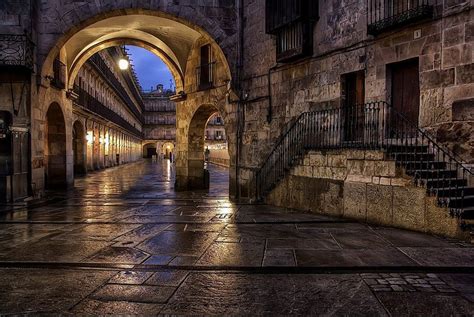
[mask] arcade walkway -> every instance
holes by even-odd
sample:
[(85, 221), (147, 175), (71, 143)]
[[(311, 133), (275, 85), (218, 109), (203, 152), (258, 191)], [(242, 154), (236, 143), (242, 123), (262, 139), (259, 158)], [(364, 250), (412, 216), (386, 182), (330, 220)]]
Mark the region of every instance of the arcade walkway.
[(226, 196), (228, 177), (224, 168), (211, 166), (211, 187), (209, 192), (173, 192), (173, 167), (165, 163), (139, 162), (97, 172), (76, 181), (76, 189), (66, 193), (50, 193), (50, 199), (41, 204), (27, 208), (18, 206), (12, 211), (5, 207), (0, 215), (0, 314), (18, 313), (110, 314), (275, 315), (429, 315), (470, 315), (474, 310), (474, 248), (469, 244), (401, 230), (376, 227), (354, 222), (298, 212), (293, 212), (265, 205), (248, 205), (231, 203)]

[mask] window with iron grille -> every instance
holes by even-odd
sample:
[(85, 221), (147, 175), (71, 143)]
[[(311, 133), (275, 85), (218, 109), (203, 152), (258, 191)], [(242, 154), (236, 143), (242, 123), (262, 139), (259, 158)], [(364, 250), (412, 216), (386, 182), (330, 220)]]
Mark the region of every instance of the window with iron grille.
[(266, 0), (266, 32), (276, 36), (277, 58), (277, 62), (284, 62), (311, 55), (313, 43), (313, 27), (318, 18), (319, 12), (319, 2), (315, 0)]

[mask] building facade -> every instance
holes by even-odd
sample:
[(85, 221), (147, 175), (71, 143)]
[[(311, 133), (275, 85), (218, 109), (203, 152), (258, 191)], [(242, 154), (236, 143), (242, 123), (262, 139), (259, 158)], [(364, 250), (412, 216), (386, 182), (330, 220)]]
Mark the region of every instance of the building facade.
[(73, 145), (74, 173), (79, 174), (89, 171), (100, 169), (138, 160), (141, 156), (141, 145), (143, 137), (142, 116), (142, 102), (139, 89), (129, 69), (124, 71), (119, 68), (116, 62), (117, 58), (126, 58), (125, 53), (117, 46), (95, 54), (83, 66), (79, 71), (71, 95), (73, 102)]
[[(161, 157), (169, 159), (175, 148), (176, 142), (176, 103), (169, 99), (176, 93), (173, 91), (164, 89), (162, 84), (158, 84), (156, 88), (149, 91), (142, 92), (142, 95), (145, 108), (144, 117), (144, 132), (145, 136), (143, 152), (143, 156), (149, 158), (156, 153)], [(224, 123), (222, 118), (217, 112), (209, 118), (206, 126), (205, 135), (205, 148), (212, 148), (227, 149)]]
[[(205, 187), (203, 172), (206, 124), (216, 111), (223, 118), (228, 146), (231, 196), (242, 199), (265, 199), (303, 156), (299, 151), (348, 149), (360, 151), (377, 150), (397, 160), (397, 166), (407, 172), (415, 166), (414, 183), (423, 184), (431, 195), (436, 194), (439, 203), (448, 205), (453, 215), (467, 215), (469, 201), (463, 198), (470, 192), (470, 168), (474, 158), (472, 135), (474, 87), (473, 55), (474, 27), (472, 2), (460, 0), (389, 0), (321, 1), (245, 0), (203, 1), (197, 5), (181, 1), (147, 2), (133, 0), (108, 3), (93, 1), (47, 1), (37, 2), (8, 0), (1, 4), (3, 18), (1, 24), (2, 105), (8, 113), (2, 115), (4, 129), (19, 134), (13, 138), (24, 142), (5, 142), (2, 146), (25, 158), (22, 164), (4, 163), (12, 177), (5, 177), (1, 186), (8, 187), (13, 177), (18, 177), (41, 192), (44, 188), (46, 171), (54, 157), (49, 158), (44, 139), (49, 132), (46, 122), (49, 107), (55, 104), (63, 110), (65, 121), (66, 179), (73, 180), (73, 138), (74, 88), (80, 70), (89, 58), (105, 48), (127, 44), (143, 46), (163, 58), (176, 80), (176, 93), (167, 100), (156, 100), (156, 104), (176, 103), (176, 119), (166, 110), (160, 115), (146, 109), (143, 121), (131, 110), (120, 114), (128, 126), (144, 132), (149, 136), (130, 140), (136, 142), (166, 140), (166, 126), (176, 125), (176, 190)], [(343, 192), (368, 192), (369, 176), (381, 186), (373, 167), (363, 168), (357, 181), (330, 168), (344, 169), (346, 161), (339, 156), (323, 174), (325, 192), (318, 194), (320, 201), (337, 202), (334, 208), (345, 209)], [(58, 89), (51, 84), (59, 65), (65, 64), (64, 88)], [(111, 158), (98, 148), (96, 165), (107, 165)], [(306, 165), (304, 177), (320, 179), (314, 165)], [(141, 105), (134, 89), (123, 87), (132, 102)], [(388, 184), (392, 197), (400, 188)], [(104, 138), (106, 133), (98, 130), (94, 135)], [(364, 159), (362, 166), (376, 165)], [(404, 191), (417, 191), (407, 187)], [(153, 130), (155, 125), (164, 127)]]

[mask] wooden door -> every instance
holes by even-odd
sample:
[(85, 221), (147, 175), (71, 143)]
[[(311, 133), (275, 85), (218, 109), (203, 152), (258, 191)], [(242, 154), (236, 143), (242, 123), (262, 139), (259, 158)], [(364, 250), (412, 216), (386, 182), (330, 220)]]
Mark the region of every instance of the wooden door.
[(365, 120), (364, 115), (365, 91), (365, 75), (364, 70), (343, 75), (342, 86), (343, 90), (342, 93), (344, 112), (343, 111), (344, 131), (344, 141), (362, 141), (364, 133), (364, 124)]
[[(419, 114), (420, 91), (419, 84), (419, 76), (418, 59), (395, 64), (391, 66), (392, 80), (392, 106), (394, 111), (404, 116), (412, 125), (416, 127), (418, 126)], [(406, 130), (407, 126), (402, 120), (399, 120), (398, 116), (392, 114), (392, 120), (391, 118), (392, 126), (396, 129), (402, 129)]]
[(205, 45), (201, 47), (200, 69), (199, 88), (202, 89), (206, 89), (210, 87), (211, 85), (211, 76), (212, 76), (210, 67), (211, 67), (210, 63), (211, 59), (211, 49), (210, 45)]

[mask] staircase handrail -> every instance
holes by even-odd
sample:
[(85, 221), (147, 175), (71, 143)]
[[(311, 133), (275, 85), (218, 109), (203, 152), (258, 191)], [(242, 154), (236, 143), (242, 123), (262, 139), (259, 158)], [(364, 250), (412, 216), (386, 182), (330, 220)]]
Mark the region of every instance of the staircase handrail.
[[(389, 104), (384, 102), (389, 107), (390, 111), (396, 115), (414, 130), (421, 134), (421, 136), (425, 138), (438, 150), (448, 157), (449, 160), (457, 164), (465, 171), (474, 177), (474, 173), (469, 169), (464, 166), (465, 163), (461, 162), (456, 158), (456, 154), (444, 147), (438, 144), (434, 139), (432, 135), (423, 130), (410, 120), (404, 115), (398, 111)], [(392, 115), (392, 113), (389, 114)]]

